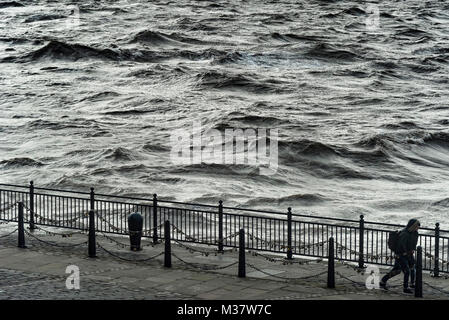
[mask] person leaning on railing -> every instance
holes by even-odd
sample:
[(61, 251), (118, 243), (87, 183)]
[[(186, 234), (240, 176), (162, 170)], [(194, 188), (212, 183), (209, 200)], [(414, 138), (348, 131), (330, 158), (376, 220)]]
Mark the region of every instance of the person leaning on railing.
[(389, 279), (401, 273), (401, 270), (404, 274), (403, 292), (409, 294), (414, 292), (409, 287), (409, 277), (411, 277), (411, 288), (415, 288), (415, 263), (414, 252), (415, 252), (418, 240), (418, 230), (420, 226), (420, 222), (416, 219), (410, 219), (405, 229), (400, 232), (395, 254), (395, 263), (392, 270), (383, 277), (380, 282), (380, 287), (387, 290), (386, 284)]

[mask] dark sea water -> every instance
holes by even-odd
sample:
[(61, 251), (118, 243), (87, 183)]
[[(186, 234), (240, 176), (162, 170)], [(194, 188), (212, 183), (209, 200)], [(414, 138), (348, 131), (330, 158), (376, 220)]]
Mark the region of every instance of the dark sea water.
[[(0, 181), (24, 185), (33, 179), (36, 185), (86, 191), (93, 185), (99, 192), (146, 196), (157, 192), (160, 198), (210, 203), (223, 199), (225, 205), (284, 210), (290, 205), (294, 212), (356, 219), (362, 213), (369, 220), (401, 223), (412, 217), (418, 217), (429, 227), (438, 221), (447, 229), (449, 210), (449, 3), (445, 1), (285, 1), (143, 1), (10, 1), (0, 0)], [(204, 129), (243, 128), (279, 129), (279, 165), (276, 175), (259, 175), (257, 166), (211, 164), (181, 165), (170, 162), (170, 134), (176, 129), (190, 130), (193, 120), (202, 120)]]

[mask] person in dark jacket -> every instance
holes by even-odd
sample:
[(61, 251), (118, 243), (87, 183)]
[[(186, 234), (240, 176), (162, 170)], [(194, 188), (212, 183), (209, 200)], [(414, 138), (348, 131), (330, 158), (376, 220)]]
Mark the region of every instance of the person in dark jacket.
[(420, 226), (420, 222), (416, 219), (410, 219), (405, 229), (400, 231), (397, 247), (395, 254), (395, 263), (392, 270), (383, 277), (380, 283), (380, 287), (387, 289), (386, 284), (389, 279), (401, 273), (401, 270), (404, 274), (403, 291), (405, 293), (413, 293), (409, 286), (409, 277), (411, 277), (411, 287), (414, 287), (415, 277), (415, 260), (414, 255), (419, 237), (418, 230)]

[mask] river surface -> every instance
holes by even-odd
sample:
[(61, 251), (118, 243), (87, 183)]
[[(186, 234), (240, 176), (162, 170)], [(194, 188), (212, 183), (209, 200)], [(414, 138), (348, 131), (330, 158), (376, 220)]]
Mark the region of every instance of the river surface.
[[(291, 205), (293, 212), (356, 219), (363, 213), (366, 220), (402, 223), (412, 217), (420, 218), (428, 227), (437, 222), (448, 228), (449, 190), (449, 3), (445, 1), (308, 1), (191, 1), (88, 1), (0, 1), (0, 170), (2, 183), (27, 184), (30, 179), (38, 186), (87, 191), (93, 185), (98, 192), (150, 197), (155, 192), (160, 198), (215, 204), (221, 199), (226, 205), (286, 211)], [(174, 130), (191, 130), (193, 120), (201, 121), (203, 129), (246, 128), (278, 130), (278, 168), (274, 175), (260, 174), (258, 164), (184, 164), (171, 161), (170, 138)]]

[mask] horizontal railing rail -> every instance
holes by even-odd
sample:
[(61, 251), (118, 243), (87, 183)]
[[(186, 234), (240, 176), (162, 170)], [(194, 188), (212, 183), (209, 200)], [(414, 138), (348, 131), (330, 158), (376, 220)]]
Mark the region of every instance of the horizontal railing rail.
[[(88, 229), (88, 212), (92, 210), (96, 212), (95, 229), (99, 232), (125, 235), (129, 233), (127, 219), (132, 212), (139, 212), (143, 218), (143, 236), (151, 238), (156, 242), (164, 237), (163, 221), (169, 220), (172, 225), (171, 240), (218, 246), (220, 251), (225, 247), (239, 247), (238, 231), (245, 228), (246, 234), (245, 248), (253, 250), (286, 253), (289, 260), (294, 255), (324, 258), (328, 251), (328, 240), (331, 236), (335, 239), (336, 259), (357, 263), (361, 268), (366, 264), (393, 265), (395, 256), (387, 246), (390, 231), (404, 228), (404, 225), (370, 221), (365, 221), (363, 214), (359, 220), (316, 216), (296, 213), (290, 208), (284, 212), (224, 206), (221, 201), (215, 205), (202, 204), (159, 199), (156, 194), (149, 197), (126, 196), (97, 193), (92, 188), (87, 192), (35, 187), (32, 182), (27, 186), (12, 184), (0, 184), (0, 220), (17, 221), (17, 202), (23, 202), (26, 210), (26, 217), (31, 229), (38, 225), (84, 230)], [(441, 272), (449, 273), (449, 231), (439, 229), (439, 223), (435, 228), (421, 227), (418, 244), (423, 247), (423, 268), (437, 275)]]
[[(234, 210), (232, 211), (241, 212), (280, 215), (286, 216), (286, 212), (267, 210), (263, 210), (240, 207), (231, 207), (223, 206), (223, 209)], [(326, 220), (343, 222), (354, 223), (359, 223), (359, 220), (340, 218), (321, 216), (317, 216), (293, 213), (292, 214), (293, 217), (300, 217), (312, 219)], [(162, 199), (158, 198), (158, 202), (161, 203), (177, 204), (185, 206), (198, 207), (216, 208), (217, 205), (175, 201)], [(124, 196), (107, 194), (95, 193), (95, 197), (101, 197), (123, 199), (142, 201), (152, 201), (151, 197), (146, 198), (142, 197)], [(77, 191), (60, 189), (50, 188), (34, 187), (35, 190), (52, 191), (57, 192), (90, 195), (90, 192)], [(365, 221), (365, 224), (369, 224), (383, 226), (400, 228), (404, 228), (405, 225), (371, 221)], [(9, 186), (17, 188), (28, 189), (29, 187), (27, 186), (11, 184), (0, 184), (0, 186)], [(425, 227), (421, 226), (420, 229), (432, 231), (434, 228)], [(440, 232), (449, 232), (449, 230), (440, 230)]]

